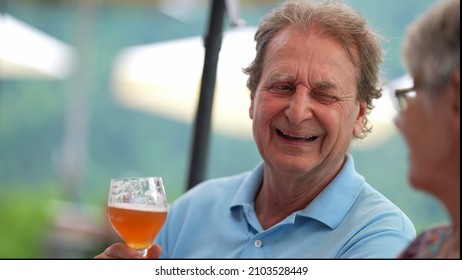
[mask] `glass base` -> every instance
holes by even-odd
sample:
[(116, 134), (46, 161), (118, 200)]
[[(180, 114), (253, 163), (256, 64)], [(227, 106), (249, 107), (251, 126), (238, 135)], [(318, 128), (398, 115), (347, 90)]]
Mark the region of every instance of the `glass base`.
[(147, 254), (147, 249), (140, 249), (142, 250), (136, 250), (143, 256), (141, 257), (146, 258)]

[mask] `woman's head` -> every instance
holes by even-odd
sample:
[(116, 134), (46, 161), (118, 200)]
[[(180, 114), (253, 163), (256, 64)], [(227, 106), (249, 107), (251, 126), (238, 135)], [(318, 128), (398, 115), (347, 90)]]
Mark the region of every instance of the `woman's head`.
[(407, 104), (397, 117), (395, 122), (407, 144), (409, 152), (409, 179), (411, 184), (416, 187), (432, 194), (444, 201), (451, 201), (456, 195), (448, 188), (460, 189), (460, 0), (445, 0), (434, 5), (408, 28), (407, 34), (403, 47), (404, 59), (413, 78), (415, 95), (411, 97), (405, 97), (403, 101)]
[(412, 76), (420, 82), (419, 86), (423, 86), (436, 89), (444, 85), (456, 69), (460, 69), (460, 0), (451, 0), (449, 1), (439, 2), (430, 7), (428, 12), (416, 20), (413, 24), (408, 27), (406, 37), (403, 46), (403, 56), (408, 69)]

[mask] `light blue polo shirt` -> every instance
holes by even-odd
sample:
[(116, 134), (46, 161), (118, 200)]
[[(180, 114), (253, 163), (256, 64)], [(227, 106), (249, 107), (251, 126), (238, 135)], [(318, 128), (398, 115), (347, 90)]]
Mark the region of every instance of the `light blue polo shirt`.
[(261, 184), (263, 176), (263, 162), (256, 166), (252, 171), (229, 177), (208, 180), (198, 185), (186, 193), (171, 205), (165, 224), (155, 241), (163, 247), (162, 258), (348, 258), (395, 258), (415, 237), (415, 229), (408, 217), (396, 206), (367, 183), (364, 178), (355, 171), (353, 158), (347, 154), (347, 159), (342, 169), (335, 179), (304, 209), (293, 213), (285, 219), (269, 229), (263, 230), (256, 216), (254, 205), (254, 198)]

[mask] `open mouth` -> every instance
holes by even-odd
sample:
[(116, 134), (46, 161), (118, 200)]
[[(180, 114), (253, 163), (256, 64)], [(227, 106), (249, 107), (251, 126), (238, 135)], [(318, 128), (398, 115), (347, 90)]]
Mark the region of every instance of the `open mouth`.
[(298, 136), (294, 136), (286, 134), (280, 130), (278, 128), (277, 131), (278, 135), (279, 135), (285, 139), (292, 141), (303, 142), (311, 142), (315, 141), (318, 137), (319, 136), (302, 137)]

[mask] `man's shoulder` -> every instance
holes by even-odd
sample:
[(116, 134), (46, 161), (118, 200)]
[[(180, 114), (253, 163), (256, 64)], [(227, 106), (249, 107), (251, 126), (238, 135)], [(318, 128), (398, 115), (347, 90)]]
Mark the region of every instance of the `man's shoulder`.
[(193, 191), (202, 192), (219, 192), (219, 193), (228, 191), (232, 188), (238, 188), (249, 175), (251, 171), (248, 171), (237, 174), (223, 177), (213, 178), (206, 180), (192, 188), (189, 192), (195, 192)]
[(183, 206), (187, 205), (196, 204), (200, 204), (204, 202), (209, 203), (215, 201), (221, 201), (221, 204), (225, 202), (227, 198), (230, 199), (236, 194), (240, 187), (250, 174), (250, 170), (245, 172), (229, 176), (220, 177), (216, 178), (208, 179), (202, 182), (190, 189), (182, 195), (176, 200), (174, 204), (182, 204)]

